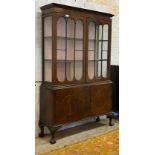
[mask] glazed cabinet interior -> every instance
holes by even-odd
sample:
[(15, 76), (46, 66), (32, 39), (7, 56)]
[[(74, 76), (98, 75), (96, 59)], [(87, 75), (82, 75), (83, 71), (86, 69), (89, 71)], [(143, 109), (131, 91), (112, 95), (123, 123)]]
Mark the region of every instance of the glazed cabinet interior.
[[(44, 60), (43, 73), (43, 81), (48, 82), (55, 84), (75, 83), (80, 82), (98, 81), (107, 79), (109, 70), (110, 52), (108, 52), (110, 49), (110, 36), (111, 28), (110, 21), (98, 20), (91, 18), (87, 18), (77, 17), (72, 15), (60, 13), (53, 17), (52, 15), (43, 17), (43, 24), (44, 28), (43, 33), (44, 31), (43, 44), (44, 48), (43, 51), (44, 57), (43, 62)], [(52, 45), (56, 45), (53, 47)]]
[(112, 83), (109, 79), (110, 67), (111, 34), (111, 18), (113, 15), (94, 11), (77, 8), (56, 4), (52, 4), (41, 7), (42, 13), (42, 63), (43, 61), (42, 72), (43, 82), (41, 88), (40, 120), (39, 125), (44, 126), (52, 127), (56, 125), (72, 122), (90, 116), (97, 116), (101, 114), (105, 114), (111, 111), (111, 91)]

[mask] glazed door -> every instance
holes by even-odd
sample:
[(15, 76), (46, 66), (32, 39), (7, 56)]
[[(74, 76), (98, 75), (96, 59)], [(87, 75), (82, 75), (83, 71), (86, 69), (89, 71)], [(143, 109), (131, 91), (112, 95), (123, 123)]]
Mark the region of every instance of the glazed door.
[(43, 81), (50, 82), (52, 82), (52, 16), (46, 16), (48, 17), (43, 17), (42, 22), (43, 20)]
[(97, 81), (104, 80), (109, 78), (110, 59), (110, 45), (111, 37), (110, 39), (111, 30), (110, 21), (101, 21), (93, 19), (88, 19), (87, 23), (88, 29), (88, 41), (87, 60), (87, 75), (86, 77), (87, 81)]
[(57, 16), (57, 20), (56, 24), (57, 29), (56, 42), (56, 83), (60, 84), (69, 83), (79, 83), (83, 81), (84, 79), (84, 19), (82, 18), (78, 18), (71, 15), (65, 14), (67, 15), (61, 15)]

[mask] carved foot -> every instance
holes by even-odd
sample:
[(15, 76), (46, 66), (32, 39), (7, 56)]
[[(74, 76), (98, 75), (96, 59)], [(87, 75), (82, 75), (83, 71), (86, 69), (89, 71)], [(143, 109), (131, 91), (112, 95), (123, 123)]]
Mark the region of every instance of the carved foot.
[(41, 131), (39, 134), (39, 137), (44, 137), (45, 136), (44, 131), (44, 126), (39, 126)]
[(51, 139), (50, 142), (51, 144), (55, 144), (56, 142), (56, 140), (55, 139)]
[(112, 113), (110, 114), (109, 115), (108, 113), (107, 118), (109, 118), (109, 126), (114, 126), (114, 114)]
[(56, 131), (62, 126), (52, 127), (48, 126), (48, 128), (51, 134), (51, 138), (50, 142), (51, 144), (55, 144), (56, 143), (55, 136)]
[(96, 117), (96, 122), (97, 122), (101, 121), (99, 116)]

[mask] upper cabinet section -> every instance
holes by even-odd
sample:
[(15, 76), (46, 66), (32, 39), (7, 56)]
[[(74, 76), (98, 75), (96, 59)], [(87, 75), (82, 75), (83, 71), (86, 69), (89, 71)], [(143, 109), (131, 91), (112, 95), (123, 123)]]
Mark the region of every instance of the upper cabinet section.
[(41, 7), (42, 11), (42, 30), (43, 34), (42, 38), (43, 54), (43, 81), (52, 83), (57, 85), (60, 84), (72, 84), (90, 82), (105, 80), (109, 78), (110, 55), (111, 37), (111, 14), (103, 13), (90, 10), (86, 10), (81, 8), (77, 8), (63, 5), (55, 4), (50, 4), (45, 6)]

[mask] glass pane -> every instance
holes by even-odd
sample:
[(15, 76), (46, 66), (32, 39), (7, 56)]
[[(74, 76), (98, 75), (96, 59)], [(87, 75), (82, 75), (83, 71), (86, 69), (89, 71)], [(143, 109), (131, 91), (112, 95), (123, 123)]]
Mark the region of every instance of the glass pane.
[(50, 38), (44, 38), (44, 55), (45, 59), (49, 59), (47, 60), (52, 59), (52, 39)]
[(68, 19), (67, 24), (67, 37), (74, 38), (74, 20), (70, 19)]
[(51, 77), (52, 73), (52, 68), (51, 70), (52, 66), (52, 61), (50, 61), (46, 60), (45, 62), (44, 60), (44, 69), (45, 67), (44, 72), (44, 80), (48, 82), (51, 82), (52, 80), (52, 75)]
[(89, 37), (88, 40), (89, 38), (88, 46), (88, 50), (94, 50), (95, 46), (95, 23), (94, 22), (90, 22), (89, 25), (89, 30), (88, 35), (89, 33)]
[(77, 22), (76, 20), (76, 24), (75, 37), (75, 76), (76, 80), (80, 80), (82, 78), (83, 66), (83, 25), (82, 21), (78, 20)]
[(58, 81), (63, 82), (65, 79), (65, 58), (66, 42), (66, 22), (65, 18), (61, 17), (58, 19), (57, 26), (57, 75)]
[(82, 70), (83, 56), (83, 51), (75, 51), (75, 77), (78, 81), (79, 80), (82, 78)]
[(107, 58), (108, 54), (107, 56), (107, 51), (102, 51), (102, 59), (107, 59), (108, 57)]
[(88, 51), (88, 60), (94, 60), (94, 52), (96, 51)]
[(88, 61), (88, 75), (89, 79), (93, 79), (94, 77), (94, 61)]
[(107, 61), (102, 61), (102, 76), (106, 78), (107, 76)]
[(67, 24), (67, 54), (66, 69), (66, 77), (68, 81), (72, 81), (74, 76), (74, 39), (71, 38), (74, 38), (74, 20), (70, 19), (68, 19)]
[(57, 60), (65, 60), (65, 51), (61, 50), (57, 50)]
[(66, 43), (65, 38), (57, 38), (57, 49), (60, 50), (65, 50)]
[(108, 41), (103, 41), (102, 50), (108, 50)]
[(89, 39), (90, 39), (94, 40), (95, 38), (95, 23), (94, 22), (90, 22), (89, 25)]
[(67, 61), (66, 68), (66, 77), (68, 81), (72, 81), (73, 80), (74, 72), (74, 62), (72, 61)]
[(80, 38), (83, 39), (83, 25), (82, 21), (78, 20), (77, 22), (76, 20), (76, 38)]
[(101, 59), (103, 59), (107, 60), (108, 58), (108, 40), (107, 42), (108, 38), (108, 25), (106, 24), (104, 25), (98, 25), (96, 28), (96, 44), (95, 59), (96, 60), (95, 63), (95, 74), (97, 77), (101, 77), (101, 73), (102, 75), (102, 76), (106, 77), (107, 75), (107, 61), (101, 61)]
[(95, 65), (96, 77), (101, 77), (101, 61), (96, 61)]
[(65, 18), (61, 17), (58, 19), (57, 26), (57, 36), (61, 37), (65, 37), (66, 35), (66, 22)]
[(78, 60), (82, 61), (83, 59), (83, 51), (75, 51), (75, 60)]
[(88, 40), (89, 38), (88, 47), (88, 75), (89, 79), (93, 79), (94, 77), (94, 65), (95, 65), (94, 61), (95, 57), (94, 56), (95, 50), (95, 46), (96, 32), (96, 28), (95, 28), (96, 26), (94, 22), (90, 22), (89, 25), (89, 30), (88, 34), (89, 32)]
[(103, 40), (108, 40), (108, 24), (104, 24), (106, 25), (103, 25)]
[(83, 39), (79, 40), (76, 39), (75, 42), (75, 50), (83, 50)]
[(96, 59), (101, 59), (101, 54), (102, 42), (100, 40), (97, 45), (96, 52), (96, 57), (95, 55)]
[(99, 40), (102, 40), (102, 25), (99, 25)]
[(80, 80), (82, 77), (82, 61), (75, 61), (75, 76), (76, 80)]
[(74, 40), (68, 40), (67, 38), (67, 60), (74, 60)]
[(96, 36), (95, 41), (96, 39), (95, 48), (95, 59), (99, 59), (99, 54), (100, 56), (99, 51), (99, 27), (100, 26), (96, 25)]
[(52, 17), (51, 16), (49, 17), (45, 17), (44, 20), (44, 36), (48, 37), (46, 36), (52, 36)]
[(63, 82), (65, 79), (65, 62), (64, 61), (61, 61), (57, 62), (57, 75), (58, 81)]
[(51, 16), (49, 17), (45, 17), (44, 20), (44, 80), (48, 82), (51, 82), (52, 80), (52, 38), (48, 38), (46, 37), (51, 37), (52, 35), (52, 18)]
[(89, 40), (88, 45), (88, 50), (94, 50), (95, 48), (95, 41), (93, 40)]

